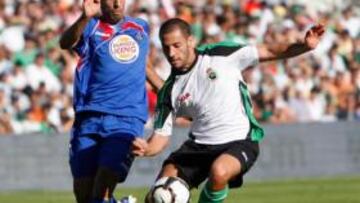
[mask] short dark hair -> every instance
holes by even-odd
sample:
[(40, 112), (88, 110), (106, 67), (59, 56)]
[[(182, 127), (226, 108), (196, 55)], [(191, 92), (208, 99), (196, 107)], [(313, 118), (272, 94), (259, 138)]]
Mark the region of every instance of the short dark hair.
[(164, 35), (165, 34), (173, 31), (177, 29), (179, 29), (186, 37), (191, 35), (191, 29), (189, 24), (185, 21), (179, 18), (173, 18), (166, 21), (161, 25), (159, 35), (160, 39), (162, 39)]

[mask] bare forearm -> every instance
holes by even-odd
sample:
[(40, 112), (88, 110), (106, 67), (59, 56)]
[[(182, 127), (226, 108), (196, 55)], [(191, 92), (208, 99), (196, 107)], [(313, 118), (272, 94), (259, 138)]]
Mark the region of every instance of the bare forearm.
[(279, 59), (283, 59), (297, 56), (307, 52), (311, 50), (312, 49), (305, 44), (306, 43), (298, 42), (300, 43), (286, 44), (284, 45), (279, 47), (278, 49), (273, 50), (273, 53), (275, 53)]
[(147, 63), (146, 74), (147, 80), (156, 91), (157, 93), (160, 90), (163, 85), (164, 82), (158, 75), (154, 70), (152, 67), (151, 61)]
[(86, 17), (83, 13), (75, 23), (64, 32), (60, 39), (60, 47), (63, 49), (69, 49), (73, 47), (79, 40), (83, 32), (83, 31), (90, 19), (89, 17)]
[(163, 150), (159, 148), (155, 146), (156, 147), (152, 147), (147, 151), (146, 152), (144, 155), (144, 156), (149, 157), (155, 156), (161, 152)]
[(284, 59), (294, 57), (302, 54), (312, 50), (311, 48), (304, 43), (300, 42), (299, 43), (287, 44), (279, 44), (271, 46), (265, 47), (260, 48), (260, 62), (268, 61), (273, 60)]
[(148, 147), (145, 153), (145, 156), (154, 156), (160, 153), (161, 152), (167, 147), (169, 138), (166, 136), (157, 135), (150, 137), (148, 141)]

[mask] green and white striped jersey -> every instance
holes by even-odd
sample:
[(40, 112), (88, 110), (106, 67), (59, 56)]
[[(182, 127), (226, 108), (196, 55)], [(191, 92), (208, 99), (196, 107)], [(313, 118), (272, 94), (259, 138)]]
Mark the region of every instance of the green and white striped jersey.
[[(180, 73), (173, 71), (158, 94), (158, 101), (154, 126), (155, 133), (167, 136), (171, 135), (174, 119), (180, 116), (189, 117), (193, 120), (190, 131), (196, 143), (207, 144), (222, 144), (237, 140), (243, 140), (250, 137), (253, 140), (260, 140), (263, 135), (263, 131), (254, 118), (251, 109), (251, 104), (241, 71), (248, 67), (258, 63), (258, 55), (257, 48), (253, 46), (243, 46), (225, 43), (207, 45), (197, 49), (197, 59), (193, 66), (186, 72)], [(252, 132), (250, 129), (258, 127), (257, 132)], [(244, 103), (247, 100), (248, 104)]]

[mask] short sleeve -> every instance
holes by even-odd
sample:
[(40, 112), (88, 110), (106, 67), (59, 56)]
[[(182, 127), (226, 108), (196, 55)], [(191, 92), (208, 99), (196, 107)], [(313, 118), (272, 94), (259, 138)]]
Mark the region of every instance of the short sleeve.
[(170, 77), (165, 82), (163, 86), (159, 91), (158, 93), (158, 97), (155, 115), (154, 128), (154, 132), (161, 135), (170, 136), (172, 133), (173, 123), (175, 118), (173, 110), (171, 103), (171, 93), (172, 87), (174, 83), (174, 77)]
[(197, 48), (197, 51), (202, 54), (208, 55), (214, 57), (219, 57), (223, 60), (232, 65), (232, 67), (241, 70), (241, 71), (247, 68), (247, 67), (257, 65), (259, 61), (258, 51), (256, 47), (255, 46), (243, 45), (231, 42), (225, 42), (227, 41), (223, 42), (220, 42), (220, 43), (204, 45)]
[(90, 20), (83, 31), (83, 32), (80, 39), (77, 43), (73, 48), (74, 51), (80, 56), (84, 56), (88, 50), (89, 44), (89, 39), (91, 35), (95, 32), (98, 20), (94, 18)]
[[(165, 136), (171, 136), (172, 132), (174, 117), (173, 119), (173, 114), (174, 113), (170, 112), (163, 118), (159, 118), (159, 116), (156, 116), (155, 121), (155, 123), (159, 123), (159, 119), (163, 119), (163, 122), (161, 122), (161, 125), (155, 125), (154, 128), (154, 133), (157, 134)], [(157, 115), (159, 115), (159, 112), (157, 112)]]
[(254, 46), (244, 46), (233, 53), (229, 56), (231, 61), (235, 64), (236, 64), (235, 67), (236, 67), (241, 71), (245, 69), (250, 66), (254, 66), (258, 64), (259, 62), (259, 57), (257, 48)]
[(144, 26), (143, 24), (144, 28), (144, 30), (149, 37), (150, 35), (150, 28), (148, 23), (146, 22), (144, 22)]

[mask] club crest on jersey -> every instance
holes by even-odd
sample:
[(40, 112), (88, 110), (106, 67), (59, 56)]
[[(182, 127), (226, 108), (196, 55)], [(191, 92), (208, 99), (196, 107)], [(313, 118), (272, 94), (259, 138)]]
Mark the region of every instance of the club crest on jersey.
[(123, 34), (125, 35), (120, 35), (113, 38), (109, 44), (109, 51), (114, 60), (115, 60), (121, 63), (129, 63), (133, 62), (138, 58), (140, 50), (137, 42), (131, 36), (127, 35)]
[(210, 80), (215, 80), (217, 78), (217, 74), (216, 73), (212, 68), (208, 68), (206, 71), (207, 75)]

